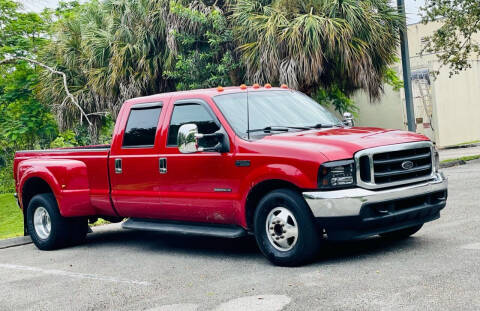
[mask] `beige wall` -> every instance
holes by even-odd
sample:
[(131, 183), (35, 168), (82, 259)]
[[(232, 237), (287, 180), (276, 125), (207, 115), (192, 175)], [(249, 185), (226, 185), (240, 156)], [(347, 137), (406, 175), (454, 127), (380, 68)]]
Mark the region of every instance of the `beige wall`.
[(476, 61), (472, 64), (472, 68), (454, 78), (449, 78), (447, 73), (442, 72), (435, 82), (434, 87), (436, 120), (438, 131), (438, 145), (443, 146), (452, 145), (470, 141), (480, 140), (480, 122), (478, 117), (480, 116), (480, 62)]
[(379, 101), (370, 101), (368, 96), (369, 95), (362, 91), (356, 93), (353, 98), (354, 102), (357, 103), (360, 109), (358, 116), (355, 121), (357, 126), (369, 126), (396, 129), (406, 129), (404, 107), (401, 103), (401, 91), (394, 91), (391, 86), (387, 85), (384, 88), (384, 94)]
[[(420, 24), (409, 25), (408, 30), (410, 58), (412, 71), (419, 69), (439, 70), (441, 72), (436, 79), (431, 78), (431, 100), (433, 111), (433, 118), (432, 123), (434, 131), (430, 136), (436, 141), (439, 146), (447, 146), (470, 141), (480, 140), (480, 59), (473, 55), (470, 61), (472, 68), (450, 78), (448, 66), (441, 66), (437, 59), (436, 55), (419, 55), (423, 47), (422, 38), (431, 34), (440, 26), (437, 22), (426, 25)], [(378, 103), (371, 103), (367, 95), (362, 92), (358, 92), (353, 99), (359, 105), (360, 111), (357, 124), (363, 126), (376, 126), (399, 129), (406, 129), (405, 104), (404, 91), (396, 92), (386, 85), (385, 93)], [(421, 116), (421, 99), (415, 97), (416, 117)], [(418, 132), (424, 132), (422, 124), (417, 124)], [(402, 77), (401, 67), (399, 63), (399, 76)], [(480, 33), (476, 39), (480, 41)]]

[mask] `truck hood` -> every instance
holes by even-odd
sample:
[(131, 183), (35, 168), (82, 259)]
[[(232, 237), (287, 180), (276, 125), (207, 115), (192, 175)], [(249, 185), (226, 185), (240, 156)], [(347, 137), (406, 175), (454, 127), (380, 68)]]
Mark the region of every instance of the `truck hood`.
[(260, 140), (262, 143), (280, 145), (291, 148), (298, 149), (303, 149), (310, 152), (313, 151), (322, 153), (329, 161), (351, 158), (356, 152), (365, 149), (381, 146), (428, 140), (424, 135), (405, 131), (384, 129), (369, 127), (355, 127), (353, 128), (335, 128), (294, 132), (272, 135), (267, 136)]

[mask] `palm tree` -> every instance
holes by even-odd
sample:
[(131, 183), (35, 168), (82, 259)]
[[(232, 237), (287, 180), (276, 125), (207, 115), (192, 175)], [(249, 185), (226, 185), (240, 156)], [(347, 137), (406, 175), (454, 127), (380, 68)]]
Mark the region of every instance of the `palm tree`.
[(232, 22), (235, 36), (246, 67), (246, 73), (248, 81), (261, 83), (270, 82), (286, 83), (290, 86), (311, 94), (321, 87), (339, 86), (347, 95), (357, 89), (364, 89), (375, 99), (381, 94), (384, 74), (390, 64), (395, 63), (401, 21), (401, 17), (395, 9), (389, 6), (389, 0), (275, 0), (271, 2), (260, 0), (239, 0), (232, 7)]
[[(92, 1), (80, 7), (73, 17), (64, 17), (58, 23), (54, 39), (43, 55), (42, 59), (68, 75), (70, 86), (79, 103), (87, 114), (91, 114), (93, 125), (90, 135), (95, 143), (105, 112), (115, 117), (124, 101), (129, 98), (172, 90), (174, 85), (161, 77), (170, 56), (170, 51), (167, 47), (167, 36), (165, 18), (168, 14), (168, 1), (164, 0), (153, 1), (147, 0), (108, 0), (101, 2)], [(64, 103), (65, 94), (60, 80), (46, 71), (41, 78), (40, 94), (45, 102), (56, 103), (59, 125), (63, 128), (73, 128), (80, 117), (78, 110)]]
[[(106, 112), (115, 117), (122, 103), (129, 98), (174, 90), (176, 82), (163, 74), (174, 68), (179, 46), (172, 32), (181, 32), (192, 34), (210, 31), (201, 20), (195, 21), (210, 12), (227, 16), (230, 24), (221, 26), (233, 31), (233, 41), (222, 43), (216, 58), (221, 59), (223, 53), (231, 53), (238, 46), (236, 50), (243, 60), (247, 82), (257, 82), (286, 83), (311, 95), (321, 87), (335, 87), (348, 94), (357, 89), (367, 90), (372, 97), (378, 97), (382, 89), (383, 79), (388, 66), (395, 61), (398, 33), (401, 26), (401, 19), (396, 10), (388, 5), (387, 0), (176, 0), (193, 11), (190, 17), (176, 11), (169, 0), (92, 0), (74, 10), (73, 14), (63, 16), (57, 23), (52, 41), (38, 59), (67, 75), (70, 90), (85, 113), (90, 115), (94, 126), (90, 127), (92, 142), (96, 141)], [(39, 93), (45, 103), (54, 103), (61, 129), (75, 128), (82, 116), (78, 109), (68, 103), (62, 79), (45, 70), (41, 75)], [(229, 81), (242, 81), (237, 77), (244, 69), (229, 72)]]

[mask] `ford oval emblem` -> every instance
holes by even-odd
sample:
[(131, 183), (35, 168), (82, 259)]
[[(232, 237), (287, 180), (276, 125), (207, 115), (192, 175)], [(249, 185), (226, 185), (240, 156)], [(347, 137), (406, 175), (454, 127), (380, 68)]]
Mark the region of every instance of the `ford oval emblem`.
[(409, 161), (405, 161), (401, 163), (401, 167), (405, 170), (409, 170), (413, 168), (414, 167), (414, 163), (413, 162), (408, 160)]

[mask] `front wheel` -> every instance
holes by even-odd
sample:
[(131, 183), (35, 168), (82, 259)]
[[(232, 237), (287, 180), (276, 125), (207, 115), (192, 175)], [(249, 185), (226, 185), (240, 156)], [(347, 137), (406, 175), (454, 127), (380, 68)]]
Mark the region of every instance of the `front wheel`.
[(380, 236), (390, 239), (405, 239), (419, 231), (422, 228), (423, 224), (422, 224), (414, 226), (399, 230), (380, 234)]
[(280, 189), (271, 192), (264, 197), (260, 202), (255, 212), (254, 219), (255, 236), (258, 245), (263, 254), (274, 264), (284, 266), (298, 266), (311, 260), (318, 250), (320, 241), (320, 235), (316, 227), (315, 222), (308, 206), (302, 197), (295, 191), (288, 189)]

